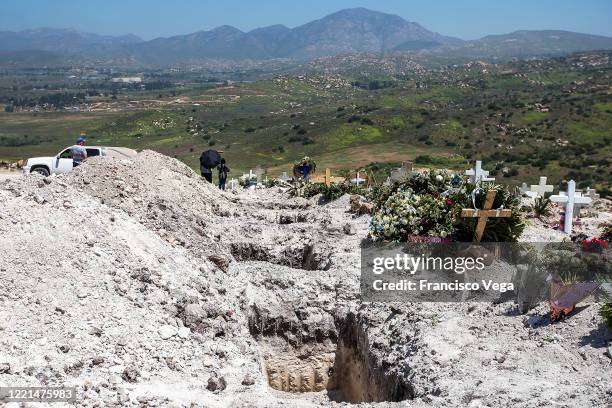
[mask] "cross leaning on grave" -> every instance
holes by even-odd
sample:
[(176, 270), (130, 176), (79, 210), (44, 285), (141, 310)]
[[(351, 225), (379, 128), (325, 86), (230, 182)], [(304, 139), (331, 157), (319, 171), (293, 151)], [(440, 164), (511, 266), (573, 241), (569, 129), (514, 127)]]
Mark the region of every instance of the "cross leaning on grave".
[(512, 215), (512, 211), (509, 209), (502, 209), (496, 210), (492, 208), (497, 192), (497, 190), (489, 190), (487, 193), (484, 205), (482, 210), (478, 209), (462, 209), (461, 213), (461, 217), (468, 218), (478, 218), (478, 221), (475, 233), (475, 241), (480, 242), (482, 238), (488, 218), (507, 218)]

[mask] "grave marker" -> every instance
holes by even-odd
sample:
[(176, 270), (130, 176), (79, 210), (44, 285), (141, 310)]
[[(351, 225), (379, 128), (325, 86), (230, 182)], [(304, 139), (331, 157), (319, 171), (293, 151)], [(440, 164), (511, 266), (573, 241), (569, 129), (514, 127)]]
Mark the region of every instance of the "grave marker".
[(533, 191), (530, 190), (530, 186), (529, 188), (526, 183), (523, 182), (521, 186), (518, 188), (520, 195), (534, 199), (537, 197), (537, 193)]
[(409, 161), (406, 161), (402, 162), (402, 167), (398, 168), (392, 169), (390, 175), (390, 179), (392, 182), (405, 180), (404, 179), (407, 177), (414, 171), (413, 168), (413, 163)]
[(281, 176), (279, 176), (279, 180), (284, 181), (282, 182), (287, 182), (291, 179), (290, 178), (287, 173), (288, 172), (283, 172)]
[(574, 210), (576, 204), (583, 205), (590, 204), (593, 200), (589, 197), (584, 197), (579, 194), (581, 193), (576, 193), (574, 180), (570, 180), (568, 183), (568, 190), (566, 195), (562, 193), (558, 195), (554, 195), (550, 197), (551, 201), (565, 204), (565, 208), (564, 231), (567, 234), (571, 234), (572, 229), (572, 225)]
[(254, 173), (256, 177), (257, 181), (258, 184), (262, 183), (264, 174), (265, 174), (265, 170), (262, 167), (258, 166), (257, 166)]
[(316, 184), (323, 183), (328, 187), (333, 183), (340, 183), (344, 181), (343, 177), (332, 176), (330, 168), (326, 168), (325, 171), (325, 175), (320, 175), (314, 176), (311, 180), (311, 182)]
[(539, 184), (537, 185), (531, 185), (531, 192), (537, 193), (536, 194), (536, 198), (538, 195), (544, 197), (547, 192), (552, 193), (554, 188), (552, 185), (548, 185), (546, 184), (547, 180), (547, 177), (540, 177)]
[(468, 218), (478, 218), (478, 221), (475, 232), (475, 241), (480, 242), (482, 238), (488, 218), (507, 218), (512, 215), (512, 211), (508, 209), (500, 209), (496, 210), (492, 209), (497, 190), (489, 190), (486, 196), (484, 205), (482, 210), (478, 209), (462, 209), (461, 217)]
[(470, 177), (470, 182), (474, 184), (478, 184), (482, 182), (495, 181), (495, 178), (491, 177), (488, 177), (490, 171), (482, 170), (482, 161), (478, 160), (475, 165), (475, 168), (471, 169), (465, 171), (465, 175)]
[(367, 180), (360, 177), (360, 173), (361, 172), (357, 171), (356, 178), (352, 179), (351, 178), (351, 183), (354, 184), (359, 185), (365, 182)]
[(598, 199), (600, 198), (600, 194), (597, 194), (596, 189), (592, 189), (589, 187), (587, 187), (585, 194), (585, 196), (587, 196), (593, 200)]
[(238, 181), (233, 178), (228, 182), (228, 186), (230, 191), (235, 191), (237, 188), (239, 184)]

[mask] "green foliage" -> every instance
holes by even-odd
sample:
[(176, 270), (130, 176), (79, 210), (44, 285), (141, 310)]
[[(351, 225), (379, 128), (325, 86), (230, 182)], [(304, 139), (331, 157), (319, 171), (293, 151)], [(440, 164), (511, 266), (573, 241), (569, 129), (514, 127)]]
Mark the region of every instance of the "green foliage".
[[(472, 202), (472, 194), (476, 187), (474, 184), (467, 183), (462, 186), (458, 192), (449, 196), (453, 203), (453, 210), (458, 217), (462, 208), (483, 208), (487, 192), (492, 189), (498, 190), (492, 208), (496, 209), (500, 208), (509, 209), (513, 212), (510, 218), (489, 218), (482, 239), (483, 242), (516, 242), (525, 228), (524, 215), (520, 204), (520, 200), (512, 194), (507, 186), (490, 183), (484, 183), (475, 195), (475, 203)], [(459, 241), (472, 241), (475, 233), (477, 222), (477, 218), (467, 218), (457, 217), (457, 222), (455, 229), (454, 238)]]
[(539, 196), (535, 198), (534, 203), (531, 208), (534, 214), (534, 216), (539, 218), (549, 216), (551, 215), (551, 202), (550, 198)]
[(8, 136), (0, 135), (0, 146), (15, 147), (36, 145), (40, 144), (45, 140), (40, 136), (30, 136), (26, 135), (20, 136)]
[(257, 177), (255, 176), (250, 177), (246, 176), (248, 177), (243, 177), (239, 178), (239, 185), (246, 188), (257, 183)]
[(278, 179), (274, 178), (268, 178), (263, 181), (263, 185), (267, 188), (271, 188), (277, 186), (279, 186), (281, 183)]
[(608, 327), (612, 328), (612, 302), (607, 302), (601, 306), (599, 313), (601, 315), (608, 326)]
[(608, 242), (612, 242), (612, 223), (608, 223), (604, 225), (602, 229), (603, 230), (601, 235), (600, 238)]

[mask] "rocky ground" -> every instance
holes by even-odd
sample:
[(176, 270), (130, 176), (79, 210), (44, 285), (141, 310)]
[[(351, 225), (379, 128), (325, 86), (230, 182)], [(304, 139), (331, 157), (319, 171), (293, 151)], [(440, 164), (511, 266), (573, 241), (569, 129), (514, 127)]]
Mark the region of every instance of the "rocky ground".
[(16, 178), (22, 175), (21, 171), (11, 171), (0, 169), (0, 181), (2, 181), (11, 178)]
[[(612, 362), (605, 345), (610, 335), (603, 326), (594, 298), (586, 300), (577, 312), (562, 322), (551, 324), (544, 304), (521, 316), (512, 304), (458, 303), (380, 304), (359, 301), (360, 245), (367, 232), (369, 217), (350, 214), (348, 196), (321, 206), (315, 200), (291, 199), (275, 188), (234, 193), (222, 192), (204, 182), (182, 163), (147, 150), (130, 161), (96, 157), (65, 176), (44, 178), (35, 175), (0, 181), (0, 341), (0, 385), (69, 385), (78, 387), (79, 406), (309, 407), (361, 403), (382, 406), (480, 407), (601, 406), (612, 400)], [(547, 234), (534, 222), (534, 234)]]

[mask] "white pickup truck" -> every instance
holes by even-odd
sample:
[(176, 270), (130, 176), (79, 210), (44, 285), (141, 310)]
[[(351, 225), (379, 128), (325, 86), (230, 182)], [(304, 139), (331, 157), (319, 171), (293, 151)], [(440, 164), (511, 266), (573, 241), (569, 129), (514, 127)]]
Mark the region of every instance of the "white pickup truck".
[[(58, 174), (67, 172), (73, 169), (73, 161), (70, 146), (54, 156), (50, 157), (38, 157), (28, 159), (23, 168), (23, 174), (38, 173), (47, 176), (54, 174)], [(122, 158), (127, 158), (134, 157), (137, 153), (136, 151), (128, 148), (118, 147), (85, 146), (88, 158), (99, 156), (106, 156)]]

